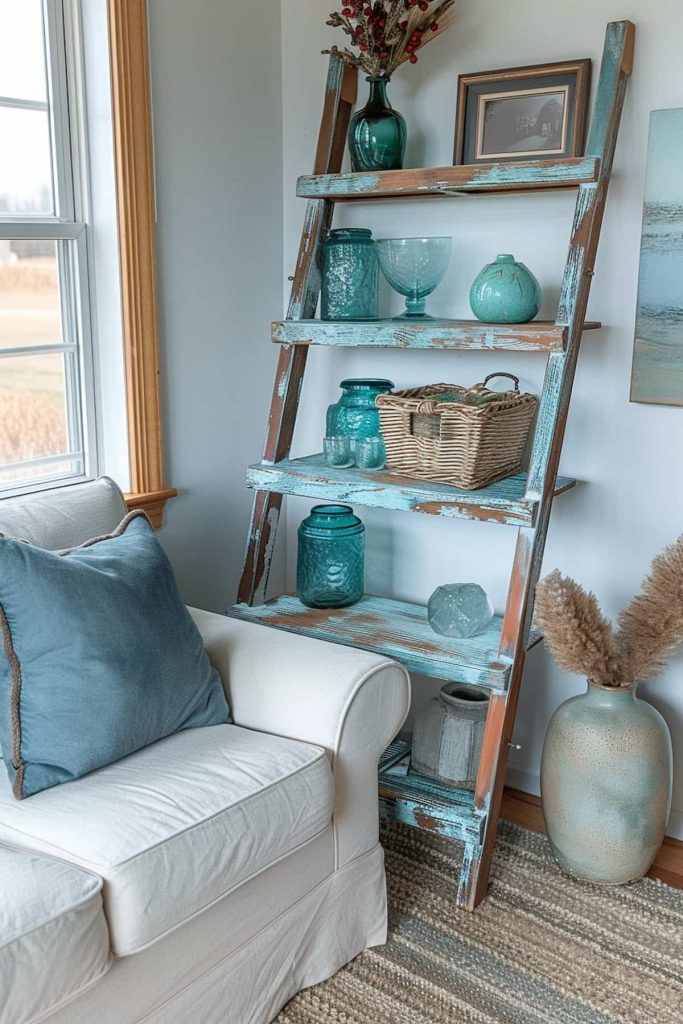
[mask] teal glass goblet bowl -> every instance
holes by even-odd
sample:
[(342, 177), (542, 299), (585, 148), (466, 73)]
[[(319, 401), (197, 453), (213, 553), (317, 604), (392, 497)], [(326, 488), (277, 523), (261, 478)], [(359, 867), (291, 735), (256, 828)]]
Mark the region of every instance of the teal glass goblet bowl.
[(393, 289), (406, 298), (406, 309), (397, 319), (432, 319), (425, 312), (425, 300), (441, 282), (448, 268), (452, 250), (452, 237), (416, 238), (378, 239), (377, 248), (380, 267), (386, 279)]

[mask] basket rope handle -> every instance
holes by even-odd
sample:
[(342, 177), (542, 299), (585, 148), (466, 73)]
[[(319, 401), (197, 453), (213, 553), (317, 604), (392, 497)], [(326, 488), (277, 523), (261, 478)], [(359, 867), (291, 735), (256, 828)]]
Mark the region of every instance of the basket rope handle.
[(512, 374), (507, 372), (495, 372), (486, 376), (482, 384), (486, 386), (490, 380), (496, 377), (502, 377), (507, 378), (513, 381), (515, 392), (519, 394), (520, 391), (519, 386), (519, 378)]

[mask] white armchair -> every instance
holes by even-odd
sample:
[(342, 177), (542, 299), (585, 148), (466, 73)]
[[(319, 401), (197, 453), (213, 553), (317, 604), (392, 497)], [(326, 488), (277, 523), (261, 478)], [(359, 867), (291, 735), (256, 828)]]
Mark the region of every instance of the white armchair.
[[(404, 669), (385, 658), (197, 610), (191, 611), (229, 697), (234, 723), (178, 733), (100, 770), (17, 803), (0, 774), (0, 858), (0, 1024), (134, 1024), (179, 1024), (191, 1019), (207, 1024), (266, 1024), (299, 989), (323, 980), (366, 947), (385, 941), (386, 899), (382, 849), (378, 843), (377, 761), (401, 726), (409, 708), (409, 679)], [(0, 501), (0, 532), (57, 550), (112, 531), (125, 512), (122, 496), (112, 481), (101, 480), (48, 493)], [(25, 900), (26, 884), (45, 887), (36, 900)], [(89, 930), (88, 958), (82, 957), (84, 919)], [(69, 876), (69, 893), (59, 879)]]

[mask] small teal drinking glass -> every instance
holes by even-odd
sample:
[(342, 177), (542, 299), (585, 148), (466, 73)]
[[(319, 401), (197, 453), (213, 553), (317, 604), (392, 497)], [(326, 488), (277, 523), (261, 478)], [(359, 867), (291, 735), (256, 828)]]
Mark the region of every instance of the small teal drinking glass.
[(340, 608), (354, 604), (362, 598), (364, 586), (364, 525), (348, 505), (317, 505), (312, 508), (309, 516), (302, 521), (298, 531), (297, 592), (302, 604), (314, 608)]
[(379, 470), (384, 468), (386, 455), (384, 442), (382, 436), (372, 436), (365, 438), (356, 440), (355, 449), (355, 461), (358, 468), (370, 470)]
[(330, 467), (345, 468), (353, 466), (353, 454), (351, 444), (351, 437), (344, 435), (337, 435), (335, 436), (326, 436), (323, 441), (325, 461)]

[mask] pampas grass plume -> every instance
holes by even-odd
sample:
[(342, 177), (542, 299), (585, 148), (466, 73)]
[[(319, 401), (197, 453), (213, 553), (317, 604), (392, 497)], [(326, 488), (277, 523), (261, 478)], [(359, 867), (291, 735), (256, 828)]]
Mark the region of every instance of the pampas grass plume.
[(567, 671), (583, 675), (595, 683), (605, 686), (619, 685), (620, 669), (613, 628), (601, 612), (594, 594), (585, 591), (579, 584), (556, 570), (540, 582), (536, 588), (535, 621), (544, 633), (546, 643), (561, 668)]

